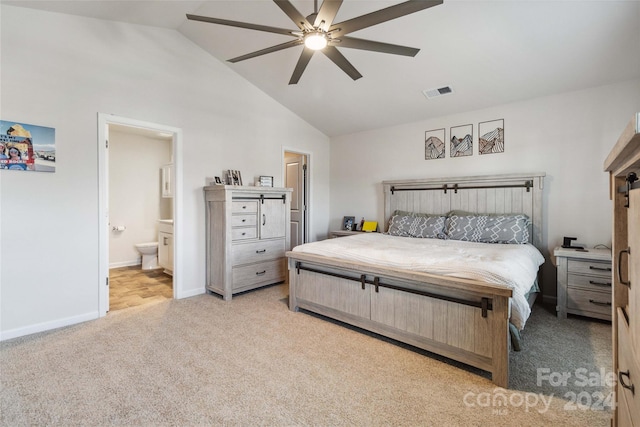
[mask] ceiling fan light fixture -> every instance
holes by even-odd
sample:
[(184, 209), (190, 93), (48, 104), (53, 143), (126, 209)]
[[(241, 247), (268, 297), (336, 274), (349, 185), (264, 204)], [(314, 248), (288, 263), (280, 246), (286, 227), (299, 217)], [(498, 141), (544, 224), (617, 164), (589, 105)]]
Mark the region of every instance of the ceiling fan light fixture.
[(304, 43), (307, 48), (314, 50), (320, 50), (326, 47), (328, 42), (326, 35), (324, 33), (319, 31), (314, 31), (316, 32), (311, 32), (304, 36)]

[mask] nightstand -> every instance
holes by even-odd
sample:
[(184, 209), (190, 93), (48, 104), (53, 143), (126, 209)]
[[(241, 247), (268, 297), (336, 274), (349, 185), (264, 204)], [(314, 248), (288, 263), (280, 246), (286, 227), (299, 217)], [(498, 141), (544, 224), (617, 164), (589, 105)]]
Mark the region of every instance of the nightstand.
[(329, 234), (329, 238), (334, 238), (360, 234), (364, 233), (368, 233), (366, 232), (360, 231), (340, 230), (332, 230)]
[(611, 321), (612, 303), (612, 282), (611, 251), (607, 249), (589, 249), (585, 252), (558, 247), (553, 251), (557, 261), (557, 317), (566, 318), (568, 314), (573, 314)]

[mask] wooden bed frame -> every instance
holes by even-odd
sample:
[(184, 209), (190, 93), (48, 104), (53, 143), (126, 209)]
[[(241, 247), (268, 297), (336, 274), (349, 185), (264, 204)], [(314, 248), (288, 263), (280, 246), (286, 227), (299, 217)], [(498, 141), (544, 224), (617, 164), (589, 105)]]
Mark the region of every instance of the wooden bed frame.
[[(492, 381), (500, 387), (508, 388), (509, 319), (509, 300), (512, 290), (496, 284), (382, 267), (297, 252), (287, 252), (289, 267), (289, 307), (292, 312), (302, 308), (470, 365), (491, 373)], [(385, 231), (391, 216), (395, 210), (440, 214), (445, 214), (452, 210), (491, 214), (524, 213), (532, 220), (531, 242), (540, 249), (542, 244), (542, 193), (544, 173), (537, 173), (393, 181), (383, 181), (385, 204)]]

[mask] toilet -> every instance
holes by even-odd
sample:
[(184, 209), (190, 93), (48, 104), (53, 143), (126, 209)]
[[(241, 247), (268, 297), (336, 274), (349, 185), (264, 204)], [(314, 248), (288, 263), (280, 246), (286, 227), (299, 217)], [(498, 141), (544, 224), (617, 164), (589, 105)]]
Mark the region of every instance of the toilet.
[(139, 251), (142, 256), (142, 270), (154, 269), (158, 268), (158, 242), (149, 242), (145, 243), (135, 244), (136, 249)]

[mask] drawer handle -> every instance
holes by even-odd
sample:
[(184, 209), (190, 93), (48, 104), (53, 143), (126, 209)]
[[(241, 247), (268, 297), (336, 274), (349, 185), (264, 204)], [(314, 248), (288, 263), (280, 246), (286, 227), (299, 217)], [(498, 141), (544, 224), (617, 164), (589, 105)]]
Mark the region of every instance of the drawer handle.
[(245, 221), (246, 223), (246, 219), (242, 219), (243, 224)]
[(588, 282), (593, 285), (604, 286), (610, 287), (611, 285), (611, 283), (609, 282), (598, 282), (591, 280)]
[(242, 209), (246, 209), (247, 208), (246, 204), (245, 206), (242, 206)]
[(264, 214), (262, 215), (263, 219), (262, 225), (265, 226), (266, 224), (266, 214)]
[(256, 275), (264, 275), (266, 272), (266, 270), (264, 270), (260, 272), (256, 272)]
[(246, 234), (246, 232), (244, 232), (240, 235), (245, 236)]
[(168, 245), (168, 237), (163, 237), (163, 245), (166, 246)]
[(592, 270), (602, 271), (606, 271), (608, 272), (612, 271), (611, 267), (604, 267), (606, 268), (600, 267), (590, 266), (589, 268)]
[(622, 250), (620, 251), (618, 255), (618, 265), (617, 267), (618, 279), (620, 283), (626, 286), (631, 287), (631, 282), (629, 281), (624, 281), (622, 278), (622, 270), (621, 268), (622, 256), (625, 252), (629, 257), (630, 255), (630, 247), (626, 248), (628, 249)]
[(631, 391), (632, 395), (635, 395), (635, 387), (633, 383), (632, 383), (628, 386), (623, 379), (623, 376), (628, 378), (630, 382), (630, 371), (628, 370), (625, 372), (619, 371), (618, 375), (619, 381), (623, 388), (629, 389)]
[(598, 301), (591, 299), (588, 301), (592, 304), (600, 306), (610, 306), (613, 304), (610, 302), (604, 302)]
[(266, 251), (266, 249), (262, 249), (264, 250), (256, 250), (256, 253), (265, 253)]

